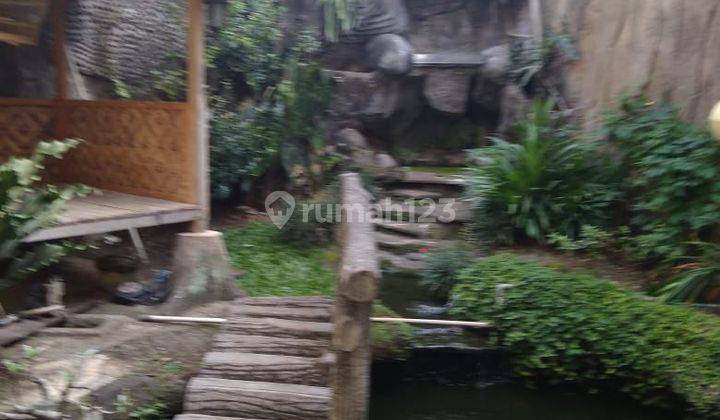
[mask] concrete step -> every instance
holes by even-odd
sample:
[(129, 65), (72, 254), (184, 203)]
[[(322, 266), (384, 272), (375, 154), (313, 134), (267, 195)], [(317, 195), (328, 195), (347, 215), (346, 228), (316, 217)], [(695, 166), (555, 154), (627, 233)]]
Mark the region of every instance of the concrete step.
[(198, 377), (191, 380), (188, 384), (184, 407), (186, 414), (199, 414), (268, 420), (324, 420), (328, 418), (332, 391), (325, 387), (252, 381), (245, 381), (202, 377)]
[(199, 376), (241, 380), (305, 385), (326, 386), (328, 381), (327, 374), (328, 366), (324, 365), (319, 358), (232, 352), (214, 352), (206, 353)]
[(397, 199), (406, 200), (421, 200), (425, 199), (436, 200), (444, 197), (441, 192), (422, 189), (398, 188), (388, 189), (385, 193), (389, 196)]
[(423, 239), (411, 238), (404, 236), (380, 232), (376, 232), (375, 235), (379, 249), (390, 251), (397, 253), (417, 253), (437, 247), (441, 245), (442, 241)]
[(433, 231), (436, 224), (428, 223), (419, 223), (395, 222), (390, 220), (378, 219), (374, 221), (376, 229), (383, 232), (403, 235), (415, 238), (428, 239), (433, 237)]
[(430, 265), (425, 261), (409, 258), (403, 255), (399, 255), (384, 251), (379, 251), (379, 257), (383, 268), (389, 268), (395, 271), (413, 273), (427, 269)]
[(407, 203), (383, 200), (377, 205), (382, 219), (400, 222), (421, 223), (466, 223), (472, 220), (472, 210), (466, 201), (458, 200), (448, 203), (438, 203), (432, 206), (411, 205)]
[(466, 180), (461, 176), (447, 176), (426, 172), (419, 172), (407, 171), (404, 176), (402, 182), (414, 184), (437, 185), (441, 185), (461, 187), (466, 187)]

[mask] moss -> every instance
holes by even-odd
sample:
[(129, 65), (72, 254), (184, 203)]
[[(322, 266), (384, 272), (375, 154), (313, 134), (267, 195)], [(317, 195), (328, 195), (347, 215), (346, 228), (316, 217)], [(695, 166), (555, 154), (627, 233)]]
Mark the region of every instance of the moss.
[[(403, 323), (373, 323), (371, 327), (371, 339), (374, 359), (403, 359), (407, 357), (415, 342), (415, 328), (409, 324)], [(397, 314), (377, 301), (373, 304), (372, 313), (372, 317), (397, 318), (401, 317)]]

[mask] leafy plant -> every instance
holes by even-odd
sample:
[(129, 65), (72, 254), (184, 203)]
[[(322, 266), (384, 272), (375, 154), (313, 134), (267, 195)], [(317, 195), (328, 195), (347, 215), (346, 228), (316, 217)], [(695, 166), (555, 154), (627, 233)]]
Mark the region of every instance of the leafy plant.
[(680, 120), (675, 109), (667, 103), (653, 103), (640, 96), (626, 96), (621, 98), (620, 110), (607, 116), (605, 123), (608, 138), (617, 145), (623, 159), (627, 182), (628, 195), (633, 197), (631, 227), (638, 234), (636, 238), (637, 248), (643, 258), (669, 264), (688, 255), (693, 255), (692, 243), (699, 241), (709, 241), (717, 230), (720, 217), (720, 147), (707, 131)]
[[(699, 256), (688, 256), (683, 259), (685, 263), (675, 268), (681, 271), (670, 283), (660, 290), (660, 294), (666, 302), (696, 302), (701, 300), (703, 293), (712, 287), (720, 287), (720, 245), (712, 243), (698, 242), (700, 243), (688, 244), (699, 250)], [(720, 304), (720, 294), (715, 300), (702, 303)]]
[(517, 126), (516, 133), (519, 143), (513, 143), (497, 138), (492, 139), (493, 145), (473, 151), (473, 160), (478, 163), (469, 170), (468, 198), (476, 210), (476, 224), (491, 242), (510, 244), (521, 238), (529, 238), (543, 243), (547, 235), (556, 231), (575, 239), (583, 225), (601, 225), (609, 219), (612, 206), (620, 199), (620, 191), (610, 159), (594, 145), (575, 141), (574, 133), (552, 115), (553, 102), (536, 101), (528, 118)]
[(424, 286), (435, 293), (442, 296), (448, 296), (451, 290), (456, 283), (458, 274), (477, 260), (477, 254), (469, 245), (462, 242), (446, 247), (439, 247), (431, 249), (426, 256), (429, 267), (421, 271), (421, 281)]
[(212, 104), (211, 137), (211, 174), (213, 194), (218, 198), (227, 198), (231, 193), (248, 187), (251, 182), (273, 165), (282, 164), (287, 174), (292, 177), (298, 165), (304, 169), (310, 166), (309, 154), (324, 150), (324, 142), (316, 123), (317, 116), (324, 112), (330, 98), (330, 84), (323, 76), (315, 57), (319, 49), (319, 42), (310, 31), (285, 36), (282, 30), (285, 8), (273, 0), (236, 0), (230, 4), (228, 21), (210, 50), (210, 61), (217, 72), (219, 81)]
[(44, 169), (43, 163), (47, 157), (60, 158), (66, 152), (79, 144), (78, 140), (71, 139), (63, 141), (40, 142), (34, 154), (26, 158), (13, 157), (6, 163), (0, 166), (0, 286), (5, 286), (24, 279), (39, 270), (56, 262), (74, 248), (71, 244), (44, 243), (32, 246), (23, 244), (24, 239), (34, 233), (55, 224), (66, 209), (68, 201), (74, 197), (88, 194), (91, 190), (85, 186), (73, 185), (60, 187), (48, 184), (43, 184), (41, 174)]
[[(450, 313), (457, 318), (491, 322), (497, 329), (499, 342), (510, 350), (515, 373), (534, 382), (573, 383), (591, 388), (619, 389), (649, 404), (669, 406), (679, 403), (697, 413), (715, 417), (720, 407), (720, 319), (691, 310), (648, 300), (600, 279), (585, 274), (563, 273), (516, 257), (500, 255), (488, 258), (462, 272), (459, 283), (452, 292), (454, 305)], [(497, 289), (500, 284), (512, 285), (500, 303), (497, 298)]]
[(323, 25), (325, 38), (331, 41), (337, 41), (341, 33), (350, 30), (354, 22), (355, 11), (360, 7), (365, 0), (314, 0), (321, 7), (323, 14)]
[(516, 43), (513, 47), (511, 53), (511, 76), (519, 86), (524, 87), (528, 85), (554, 61), (559, 58), (563, 58), (569, 60), (574, 60), (579, 57), (579, 53), (572, 38), (566, 28), (562, 33), (558, 33), (551, 31), (547, 31), (542, 41), (530, 40), (520, 43)]
[(629, 231), (626, 227), (621, 227), (616, 230), (607, 230), (596, 226), (588, 225), (582, 225), (578, 238), (574, 239), (562, 234), (557, 233), (553, 233), (548, 236), (547, 240), (549, 244), (562, 251), (571, 253), (586, 252), (614, 253), (628, 249)]
[[(370, 330), (373, 355), (373, 359), (402, 359), (406, 358), (416, 341), (415, 336), (416, 329), (412, 325), (405, 323), (373, 323)], [(383, 318), (399, 318), (400, 316), (396, 313), (382, 304), (379, 300), (373, 303), (371, 316)]]

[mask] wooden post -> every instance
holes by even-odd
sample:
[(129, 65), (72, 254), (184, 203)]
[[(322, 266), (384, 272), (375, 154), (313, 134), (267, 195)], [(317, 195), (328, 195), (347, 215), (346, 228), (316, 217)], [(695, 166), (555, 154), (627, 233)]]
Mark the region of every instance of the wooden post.
[(373, 224), (367, 217), (369, 213), (369, 195), (364, 189), (359, 175), (354, 173), (341, 175), (342, 224), (341, 241), (343, 256), (337, 291), (334, 319), (335, 329), (332, 345), (336, 355), (336, 362), (333, 368), (331, 378), (333, 389), (333, 396), (330, 419), (335, 420), (363, 420), (367, 418), (369, 401), (371, 355), (370, 336), (370, 319), (372, 303), (377, 294), (380, 276)]
[(53, 58), (55, 69), (55, 81), (56, 93), (55, 98), (62, 100), (67, 99), (67, 67), (68, 69), (67, 57), (65, 53), (65, 18), (66, 0), (53, 0), (51, 14), (53, 33)]
[(51, 14), (53, 37), (52, 54), (55, 73), (55, 96), (52, 104), (51, 125), (52, 135), (57, 138), (62, 138), (68, 136), (68, 131), (65, 122), (65, 118), (63, 110), (62, 101), (68, 99), (67, 78), (67, 71), (68, 65), (65, 50), (65, 20), (66, 0), (53, 0), (51, 4)]
[(193, 171), (193, 177), (197, 198), (196, 202), (202, 206), (204, 214), (203, 218), (193, 223), (193, 232), (199, 232), (204, 231), (208, 224), (210, 207), (209, 190), (209, 159), (208, 128), (205, 92), (205, 80), (206, 74), (204, 61), (205, 49), (203, 0), (187, 0), (188, 16), (188, 26), (187, 85), (188, 118), (189, 140), (191, 144), (190, 150), (194, 151), (195, 155), (190, 157), (193, 162), (192, 168), (187, 169)]
[(535, 41), (539, 43), (543, 41), (544, 35), (544, 29), (541, 0), (529, 0), (529, 10), (533, 34)]

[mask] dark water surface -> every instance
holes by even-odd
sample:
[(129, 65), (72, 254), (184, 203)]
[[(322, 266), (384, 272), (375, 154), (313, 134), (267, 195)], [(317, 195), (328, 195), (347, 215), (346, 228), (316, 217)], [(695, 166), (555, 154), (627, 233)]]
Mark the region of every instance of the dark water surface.
[[(492, 347), (485, 336), (476, 332), (447, 328), (420, 327), (417, 331), (417, 346), (406, 361), (376, 361), (373, 366), (373, 379), (370, 420), (677, 420), (684, 416), (645, 407), (623, 394), (605, 394), (597, 395), (560, 388), (529, 389), (513, 380), (507, 355), (502, 350)], [(379, 296), (384, 304), (406, 318), (448, 319), (446, 297), (438, 297), (422, 285), (417, 276), (389, 273), (384, 273)]]
[(580, 394), (554, 389), (532, 390), (517, 384), (502, 384), (492, 385), (479, 389), (473, 386), (460, 386), (405, 382), (397, 385), (373, 390), (371, 405), (370, 420), (550, 420), (671, 420), (681, 418), (662, 411), (646, 408), (624, 396), (596, 395)]

